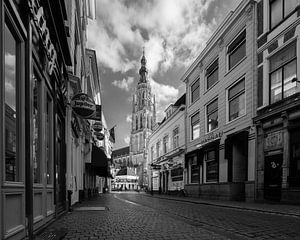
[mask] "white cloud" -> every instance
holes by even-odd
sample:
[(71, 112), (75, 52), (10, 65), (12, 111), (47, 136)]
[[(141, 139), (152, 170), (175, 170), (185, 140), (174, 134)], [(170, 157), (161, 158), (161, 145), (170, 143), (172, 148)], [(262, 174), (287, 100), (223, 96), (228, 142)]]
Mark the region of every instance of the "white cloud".
[(130, 138), (131, 137), (127, 136), (124, 138), (124, 142), (128, 145), (130, 142)]
[(126, 117), (126, 122), (131, 123), (132, 121), (132, 115), (128, 114)]
[[(97, 1), (97, 22), (90, 22), (88, 26), (88, 43), (89, 47), (96, 49), (98, 53), (97, 55), (101, 63), (115, 72), (126, 72), (131, 69), (138, 69), (141, 55), (142, 47), (145, 46), (147, 60), (150, 73), (164, 72), (176, 65), (187, 67), (193, 61), (203, 48), (223, 15), (219, 7), (222, 4), (217, 1), (193, 0), (172, 0), (132, 1), (104, 0)], [(215, 9), (219, 9), (217, 13), (213, 12), (216, 18), (211, 18), (211, 11), (215, 11)]]
[(134, 80), (134, 78), (132, 77), (128, 77), (127, 79), (123, 78), (123, 80), (115, 80), (111, 83), (115, 86), (121, 88), (119, 89), (124, 89), (125, 91), (129, 91), (132, 84), (133, 84)]
[(153, 94), (154, 92), (156, 103), (156, 107), (157, 121), (161, 121), (163, 119), (164, 115), (164, 110), (168, 107), (170, 103), (174, 103), (177, 100), (179, 91), (175, 88), (173, 86), (162, 84), (157, 82), (151, 78), (150, 79), (150, 83), (152, 90)]

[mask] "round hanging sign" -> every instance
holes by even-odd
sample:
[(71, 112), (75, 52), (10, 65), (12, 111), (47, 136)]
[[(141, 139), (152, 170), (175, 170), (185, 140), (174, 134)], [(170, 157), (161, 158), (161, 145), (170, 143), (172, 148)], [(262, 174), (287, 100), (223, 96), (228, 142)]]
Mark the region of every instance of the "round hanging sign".
[(92, 125), (94, 131), (99, 132), (102, 130), (103, 126), (102, 127), (102, 122), (98, 121), (94, 123), (93, 126)]
[(100, 132), (96, 132), (94, 133), (98, 140), (103, 140), (104, 138), (104, 134)]
[(79, 93), (79, 94), (74, 95), (71, 100), (71, 106), (74, 112), (78, 115), (83, 118), (87, 118), (90, 117), (95, 114), (96, 109), (96, 105), (92, 98), (87, 95), (88, 94), (83, 93)]

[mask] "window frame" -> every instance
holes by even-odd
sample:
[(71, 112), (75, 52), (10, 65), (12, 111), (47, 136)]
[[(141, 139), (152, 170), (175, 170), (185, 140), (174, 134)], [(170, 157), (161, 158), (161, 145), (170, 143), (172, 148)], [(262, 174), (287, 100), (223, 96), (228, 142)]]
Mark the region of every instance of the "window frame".
[[(191, 95), (190, 100), (190, 104), (192, 104), (197, 101), (200, 97), (200, 78), (198, 78), (200, 77), (196, 78), (195, 82), (194, 80), (193, 82), (190, 86), (190, 91)], [(193, 97), (193, 92), (194, 94), (197, 90), (198, 92), (198, 96), (196, 96), (195, 100)], [(197, 83), (198, 85), (194, 90), (192, 89)]]
[(285, 1), (290, 1), (288, 0), (280, 0), (278, 1), (281, 1), (281, 18), (273, 27), (272, 24), (272, 15), (271, 6), (272, 8), (271, 4), (275, 2), (279, 0), (276, 0), (269, 0), (269, 27), (270, 31), (274, 29), (293, 14), (296, 12), (298, 5), (299, 7), (299, 2), (293, 10), (285, 14)]
[[(227, 59), (227, 70), (228, 72), (235, 68), (240, 63), (242, 62), (247, 55), (246, 42), (247, 44), (247, 33), (246, 28), (243, 28), (232, 41), (228, 44), (226, 53)], [(244, 43), (245, 45), (245, 55), (240, 58), (235, 64), (236, 65), (230, 66), (230, 56), (238, 50)], [(237, 41), (243, 34), (245, 35), (244, 38), (243, 38), (238, 41)], [(231, 48), (233, 49), (231, 51), (230, 49), (233, 44), (235, 46)]]
[[(217, 118), (219, 117), (218, 114), (218, 107), (219, 109), (218, 102), (219, 104), (218, 99), (218, 97), (214, 98), (213, 100), (206, 104), (205, 108), (206, 114), (206, 133), (209, 133), (217, 129), (218, 129), (218, 120), (217, 123), (217, 127), (216, 127), (213, 129), (209, 131), (209, 121), (208, 117), (216, 112), (217, 112)], [(217, 102), (217, 108), (212, 111), (209, 114), (208, 111), (208, 107), (214, 103)]]
[[(274, 104), (287, 98), (289, 97), (284, 97), (284, 68), (289, 64), (294, 61), (296, 61), (296, 79), (298, 79), (297, 68), (297, 40), (295, 41), (293, 41), (286, 45), (281, 48), (269, 57), (269, 66), (271, 66), (271, 61), (273, 57), (274, 57), (282, 51), (285, 50), (293, 44), (295, 44), (296, 54), (290, 59), (282, 64), (278, 67), (271, 71), (271, 68), (269, 68), (269, 104)], [(281, 70), (281, 76), (280, 74), (281, 80), (281, 99), (273, 102), (271, 100), (271, 86), (272, 88), (271, 79), (271, 75), (280, 70)], [(296, 90), (297, 88), (298, 83), (296, 80), (295, 85), (296, 83)]]
[[(214, 85), (216, 85), (219, 80), (219, 57), (218, 57), (212, 61), (206, 69), (205, 72), (206, 86), (206, 90), (210, 90)], [(210, 76), (212, 76), (217, 70), (217, 79), (214, 83), (209, 86), (208, 81)], [(215, 67), (214, 65), (217, 61), (217, 65)]]
[(179, 147), (179, 127), (175, 127), (173, 130), (173, 149), (175, 149)]
[[(200, 136), (200, 111), (197, 111), (197, 112), (192, 115), (191, 115), (190, 119), (191, 133), (191, 141), (193, 141), (199, 138)], [(199, 136), (195, 138), (194, 137), (194, 130), (193, 132), (194, 128), (193, 127), (197, 125), (199, 125)], [(193, 124), (192, 119), (192, 118), (196, 116), (197, 114), (198, 116), (198, 121), (197, 119), (196, 124)]]
[[(246, 79), (244, 75), (242, 78), (240, 78), (231, 85), (227, 90), (227, 110), (228, 114), (226, 114), (227, 122), (228, 123), (229, 123), (246, 115), (246, 105), (247, 107), (246, 100)], [(244, 95), (245, 100), (244, 103), (244, 107), (245, 113), (238, 116), (232, 119), (230, 119), (230, 102), (235, 99), (241, 96), (243, 93)], [(244, 89), (236, 93), (233, 97), (229, 98), (229, 91), (239, 84), (242, 81), (244, 81)]]
[(169, 136), (167, 135), (163, 137), (163, 153), (166, 154), (167, 153), (169, 149), (168, 150)]
[[(198, 163), (197, 155), (196, 154), (189, 157), (189, 184), (199, 184), (200, 182), (200, 167)], [(193, 171), (198, 173), (197, 174), (196, 176), (198, 176), (197, 179), (193, 178)], [(194, 170), (193, 168), (194, 165)]]
[[(15, 79), (16, 83), (15, 90), (16, 112), (19, 116), (16, 117), (16, 160), (16, 172), (14, 180), (7, 180), (6, 175), (6, 157), (5, 148), (6, 150), (5, 141), (6, 141), (5, 136), (6, 132), (5, 125), (6, 127), (5, 120), (6, 116), (5, 111), (5, 104), (0, 108), (1, 121), (2, 125), (0, 132), (3, 131), (1, 140), (2, 148), (0, 152), (2, 159), (4, 159), (1, 167), (3, 175), (2, 179), (5, 184), (17, 184), (24, 183), (25, 179), (24, 165), (25, 161), (25, 138), (24, 127), (21, 123), (25, 121), (24, 118), (25, 114), (24, 107), (25, 97), (24, 92), (25, 84), (24, 86), (25, 78), (24, 80), (25, 72), (25, 41), (20, 29), (16, 24), (13, 18), (7, 10), (3, 11), (3, 29), (6, 25), (13, 37), (15, 41)], [(1, 80), (2, 92), (2, 99), (4, 104), (5, 102), (5, 57), (3, 59), (2, 68), (3, 76), (2, 74), (3, 80)], [(5, 45), (4, 32), (3, 35), (3, 46), (2, 53), (4, 57), (5, 55)]]
[[(204, 159), (205, 165), (205, 170), (204, 168), (205, 174), (205, 183), (217, 183), (219, 180), (219, 165), (217, 149), (216, 148), (213, 148), (209, 149), (204, 152), (204, 156), (205, 160)], [(208, 173), (207, 175), (208, 168), (208, 164), (206, 163), (213, 163), (211, 162), (215, 162), (216, 166), (216, 172), (217, 170), (216, 176), (217, 174), (216, 178), (210, 179), (208, 179)], [(208, 153), (210, 152), (214, 152), (214, 158), (212, 159), (208, 159)]]

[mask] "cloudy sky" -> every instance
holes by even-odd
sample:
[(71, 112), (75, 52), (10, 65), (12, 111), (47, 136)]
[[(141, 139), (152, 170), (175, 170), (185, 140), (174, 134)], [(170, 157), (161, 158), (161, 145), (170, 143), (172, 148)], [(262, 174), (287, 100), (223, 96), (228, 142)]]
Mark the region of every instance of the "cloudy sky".
[(132, 97), (139, 78), (138, 71), (140, 67), (140, 62), (143, 47), (145, 47), (145, 53), (150, 82), (157, 101), (157, 117), (160, 121), (163, 117), (164, 109), (171, 103), (175, 102), (185, 91), (185, 86), (179, 79), (205, 46), (206, 42), (227, 14), (237, 6), (241, 0), (139, 0), (96, 0), (96, 20), (89, 20), (88, 27), (88, 48), (96, 49), (102, 87), (102, 101), (103, 109), (109, 128), (115, 125), (116, 141), (114, 150), (128, 145), (131, 128)]

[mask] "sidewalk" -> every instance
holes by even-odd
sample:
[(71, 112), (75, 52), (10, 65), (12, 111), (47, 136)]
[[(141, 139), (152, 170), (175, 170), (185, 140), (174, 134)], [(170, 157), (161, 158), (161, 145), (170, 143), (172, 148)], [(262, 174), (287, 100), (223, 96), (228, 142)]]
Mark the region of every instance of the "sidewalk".
[(244, 210), (260, 212), (266, 213), (283, 215), (287, 216), (300, 217), (300, 205), (293, 205), (278, 203), (267, 203), (249, 202), (231, 201), (227, 200), (221, 201), (223, 200), (205, 200), (200, 198), (190, 197), (181, 197), (169, 195), (161, 194), (157, 194), (150, 195), (152, 194), (143, 193), (146, 195), (144, 196), (166, 199), (174, 201), (179, 201), (193, 203), (197, 204), (210, 205), (222, 207), (239, 209)]

